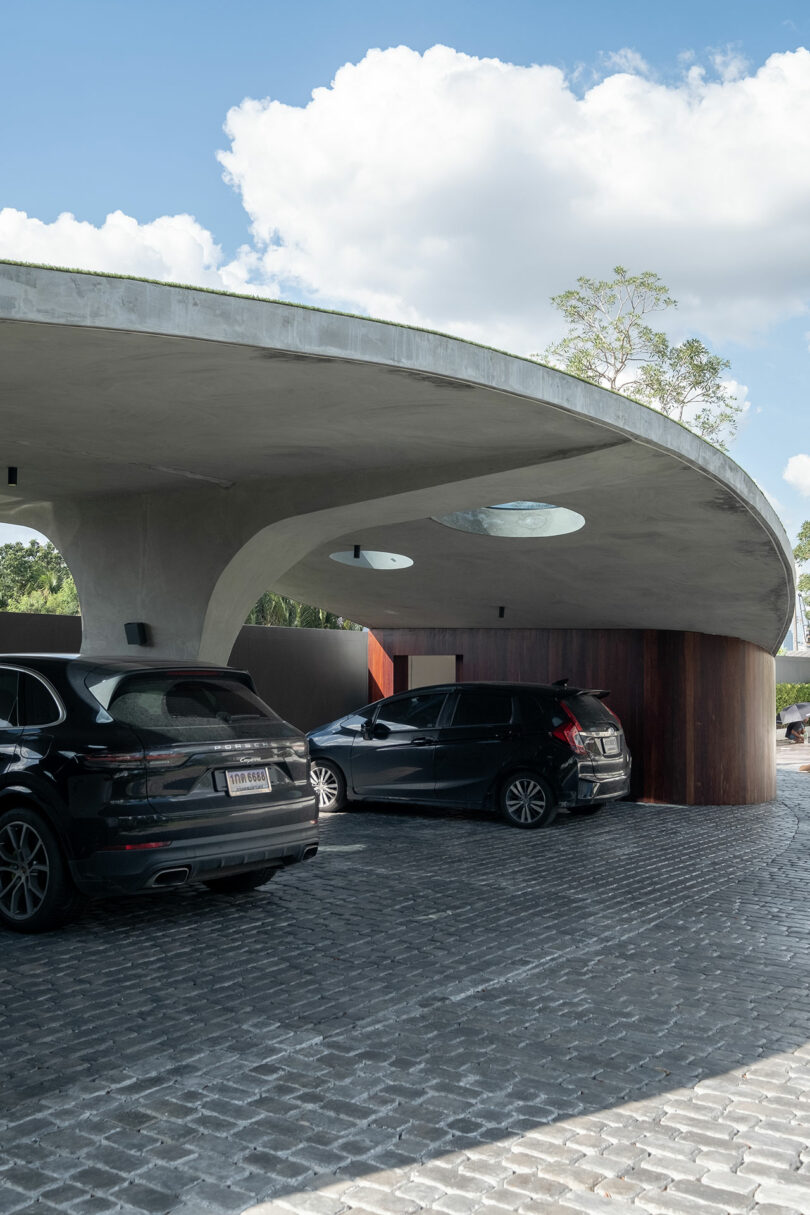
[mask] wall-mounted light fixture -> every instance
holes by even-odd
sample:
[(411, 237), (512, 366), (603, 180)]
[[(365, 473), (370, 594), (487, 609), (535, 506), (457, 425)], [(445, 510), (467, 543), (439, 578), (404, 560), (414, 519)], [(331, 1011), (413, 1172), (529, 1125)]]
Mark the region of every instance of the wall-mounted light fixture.
[(361, 547), (359, 544), (355, 544), (353, 548), (353, 560), (359, 560), (361, 555)]
[(503, 606), (499, 606), (498, 610), (498, 614), (499, 618), (503, 619), (505, 615), (505, 607)]
[(147, 624), (144, 622), (128, 622), (124, 625), (127, 644), (132, 645), (146, 646), (150, 644)]
[(16, 487), (18, 483), (18, 470), (16, 466), (8, 466), (7, 471), (7, 484), (12, 487)]

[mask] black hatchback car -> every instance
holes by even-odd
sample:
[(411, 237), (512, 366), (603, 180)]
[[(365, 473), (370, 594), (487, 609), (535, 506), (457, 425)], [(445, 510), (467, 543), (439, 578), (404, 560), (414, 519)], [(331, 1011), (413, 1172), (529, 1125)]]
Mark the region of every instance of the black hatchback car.
[(281, 867), (316, 855), (318, 809), (310, 781), (307, 742), (302, 733), (278, 717), (256, 694), (247, 672), (185, 663), (109, 660), (58, 656), (0, 655), (0, 924), (30, 934), (65, 923), (84, 896), (121, 894), (203, 882), (212, 890), (229, 893), (250, 890), (267, 881)]
[(606, 801), (622, 798), (629, 792), (631, 760), (620, 721), (604, 702), (607, 691), (576, 689), (562, 681), (556, 684), (465, 683), (424, 687), (382, 700), (309, 733), (311, 772), (321, 811), (342, 809), (351, 800), (388, 801), (496, 809), (515, 827), (536, 828), (550, 824), (559, 806), (575, 813), (595, 813)]

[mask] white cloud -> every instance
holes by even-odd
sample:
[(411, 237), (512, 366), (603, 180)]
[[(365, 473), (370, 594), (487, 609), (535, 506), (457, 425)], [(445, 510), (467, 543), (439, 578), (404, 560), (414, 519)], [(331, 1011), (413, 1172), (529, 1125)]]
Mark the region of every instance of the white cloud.
[(0, 256), (299, 298), (445, 330), (522, 353), (541, 349), (561, 331), (548, 297), (572, 285), (577, 276), (607, 277), (615, 264), (658, 272), (682, 305), (671, 319), (674, 339), (698, 332), (722, 350), (724, 342), (760, 334), (777, 321), (807, 311), (810, 294), (810, 51), (774, 55), (754, 74), (730, 51), (716, 55), (714, 76), (684, 59), (683, 76), (673, 84), (650, 78), (644, 61), (628, 47), (613, 54), (614, 73), (583, 90), (553, 66), (517, 66), (437, 46), (420, 55), (406, 47), (369, 51), (359, 63), (346, 65), (303, 107), (249, 98), (227, 115), (230, 148), (220, 158), (250, 217), (254, 242), (227, 263), (214, 237), (191, 216), (175, 214), (143, 224), (117, 211), (97, 227), (66, 214), (49, 224), (9, 208), (0, 212)]
[(436, 46), (421, 55), (405, 47), (370, 51), (359, 64), (348, 64), (302, 108), (270, 100), (247, 100), (229, 112), (226, 129), (232, 146), (220, 157), (251, 218), (263, 276), (307, 296), (391, 318), (434, 326), (521, 351), (538, 350), (557, 325), (547, 299), (580, 275), (607, 276), (615, 264), (657, 270), (682, 303), (678, 321), (716, 341), (744, 338), (806, 308), (810, 278), (810, 52), (775, 54), (753, 75), (731, 56), (718, 58), (719, 80), (693, 65), (678, 83), (666, 84), (624, 71), (607, 77), (578, 97), (561, 71), (551, 66), (520, 67)]
[(113, 272), (213, 287), (229, 287), (237, 291), (244, 284), (245, 274), (242, 264), (222, 266), (222, 253), (209, 232), (188, 215), (164, 216), (144, 225), (119, 211), (109, 214), (104, 223), (97, 227), (66, 212), (51, 223), (45, 223), (18, 210), (3, 208), (0, 212), (0, 257), (12, 260), (36, 262), (89, 270)]
[(610, 52), (604, 56), (604, 62), (609, 67), (615, 68), (618, 72), (622, 72), (646, 76), (650, 74), (649, 66), (640, 54), (633, 49), (625, 47), (616, 52)]
[(810, 497), (810, 455), (801, 453), (790, 457), (783, 473), (783, 479), (803, 496)]

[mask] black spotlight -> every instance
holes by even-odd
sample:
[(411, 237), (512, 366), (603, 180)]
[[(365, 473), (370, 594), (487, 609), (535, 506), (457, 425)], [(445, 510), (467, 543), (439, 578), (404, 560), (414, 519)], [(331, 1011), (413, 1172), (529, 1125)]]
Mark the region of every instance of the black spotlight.
[(16, 487), (18, 483), (18, 470), (16, 466), (8, 466), (7, 471), (8, 481), (7, 479), (8, 486)]

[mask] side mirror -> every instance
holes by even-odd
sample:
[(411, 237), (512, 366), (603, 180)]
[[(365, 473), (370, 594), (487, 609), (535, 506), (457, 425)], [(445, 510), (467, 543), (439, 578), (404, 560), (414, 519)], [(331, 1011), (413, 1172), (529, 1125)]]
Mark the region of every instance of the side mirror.
[(378, 739), (385, 739), (390, 736), (391, 731), (389, 727), (382, 723), (377, 722), (373, 727), (371, 733), (371, 737)]

